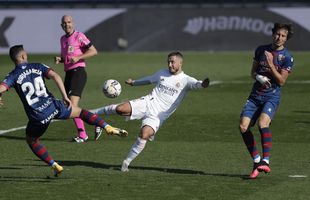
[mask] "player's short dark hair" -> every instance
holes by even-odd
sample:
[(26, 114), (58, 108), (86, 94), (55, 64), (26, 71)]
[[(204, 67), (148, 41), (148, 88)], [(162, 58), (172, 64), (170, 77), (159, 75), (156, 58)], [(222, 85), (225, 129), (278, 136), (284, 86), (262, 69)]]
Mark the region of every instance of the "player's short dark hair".
[(183, 59), (183, 57), (182, 53), (178, 51), (173, 51), (175, 52), (172, 52), (168, 54), (168, 58), (172, 56), (176, 56)]
[(17, 56), (20, 52), (24, 50), (23, 45), (15, 45), (11, 47), (9, 51), (9, 54), (12, 61), (16, 61), (17, 57)]
[(292, 24), (280, 23), (275, 23), (273, 28), (272, 29), (272, 33), (274, 34), (280, 29), (286, 29), (288, 31), (287, 40), (291, 38), (293, 35), (293, 31)]

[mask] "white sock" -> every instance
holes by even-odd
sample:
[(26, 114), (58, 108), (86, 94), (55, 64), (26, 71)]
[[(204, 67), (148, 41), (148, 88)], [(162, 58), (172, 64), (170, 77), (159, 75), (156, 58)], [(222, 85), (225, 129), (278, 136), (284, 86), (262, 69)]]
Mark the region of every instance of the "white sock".
[(263, 161), (265, 161), (268, 165), (269, 163), (269, 159), (263, 159)]
[(255, 158), (254, 161), (255, 163), (259, 163), (261, 159), (261, 157), (259, 156)]
[(139, 137), (138, 137), (136, 141), (129, 152), (125, 160), (126, 163), (130, 164), (132, 160), (134, 160), (142, 151), (145, 147), (147, 140), (143, 139)]
[(114, 104), (110, 105), (107, 106), (103, 107), (102, 107), (94, 111), (96, 112), (93, 113), (98, 114), (111, 115), (116, 114), (116, 108), (118, 104)]

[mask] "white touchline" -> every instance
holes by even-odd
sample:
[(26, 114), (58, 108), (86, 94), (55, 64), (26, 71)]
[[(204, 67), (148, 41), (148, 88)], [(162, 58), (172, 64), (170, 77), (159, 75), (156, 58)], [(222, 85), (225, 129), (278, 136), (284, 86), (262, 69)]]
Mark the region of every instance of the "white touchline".
[[(18, 127), (5, 130), (0, 130), (0, 135), (3, 135), (7, 133), (16, 131), (26, 129), (26, 126), (20, 126), (22, 127)], [(94, 112), (98, 110), (100, 108), (89, 110), (90, 112)], [(62, 121), (64, 120), (53, 120), (52, 119), (51, 123), (53, 122)]]
[(306, 175), (290, 175), (287, 177), (294, 178), (306, 178), (308, 176)]
[(2, 135), (6, 133), (13, 132), (19, 130), (27, 128), (25, 127), (27, 126), (23, 126), (21, 127), (13, 128), (6, 130), (0, 130), (0, 135)]
[[(227, 84), (236, 84), (253, 83), (254, 81), (254, 80), (252, 81), (212, 81), (211, 80), (210, 85)], [(19, 127), (13, 128), (6, 130), (0, 130), (0, 135), (3, 135), (7, 133), (12, 132), (19, 130), (25, 129), (26, 127), (27, 126), (23, 126)], [(310, 84), (310, 80), (299, 80), (301, 81), (295, 80), (291, 80), (293, 81), (288, 81), (288, 83), (295, 84)], [(92, 112), (94, 112), (98, 110), (99, 108), (90, 110)], [(61, 121), (59, 120), (53, 120), (50, 122)]]

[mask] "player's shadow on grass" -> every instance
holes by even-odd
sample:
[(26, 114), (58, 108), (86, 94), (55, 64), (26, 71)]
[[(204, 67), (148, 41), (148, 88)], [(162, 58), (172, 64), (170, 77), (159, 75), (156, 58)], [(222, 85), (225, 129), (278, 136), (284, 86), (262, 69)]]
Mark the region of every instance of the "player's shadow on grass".
[[(235, 174), (215, 173), (207, 173), (202, 171), (186, 169), (167, 168), (153, 167), (134, 166), (130, 166), (129, 169), (136, 170), (140, 170), (157, 171), (165, 173), (181, 174), (196, 175), (216, 176), (227, 177), (235, 177), (245, 179), (247, 179), (248, 175)], [(105, 169), (115, 170), (120, 171), (120, 165), (115, 165), (100, 163), (89, 161), (67, 161), (63, 160), (61, 161), (57, 161), (63, 166), (83, 166), (96, 168)]]
[[(19, 136), (15, 136), (4, 135), (0, 136), (2, 138), (3, 138), (11, 140), (21, 140), (26, 141), (25, 136), (26, 135)], [(42, 137), (44, 138), (40, 138), (40, 141), (60, 141), (64, 142), (68, 141), (70, 142), (72, 141), (67, 139), (61, 138), (46, 138)]]
[(42, 183), (50, 183), (53, 179), (42, 178), (38, 177), (29, 177), (15, 176), (17, 177), (13, 176), (0, 176), (0, 182), (12, 182), (16, 183), (17, 182), (21, 183), (22, 182), (27, 183), (34, 182), (39, 183), (37, 182)]
[(310, 121), (295, 121), (296, 124), (310, 124)]
[[(30, 182), (34, 182), (47, 183), (51, 181), (45, 178), (36, 177), (18, 176), (10, 176), (0, 175), (0, 183), (1, 182), (5, 182), (7, 183), (12, 182), (16, 183), (17, 182), (23, 182), (25, 183)], [(14, 173), (14, 170), (21, 170), (24, 168), (20, 167), (0, 167), (0, 173), (1, 175), (1, 171), (5, 171), (7, 172), (9, 170), (13, 170)]]

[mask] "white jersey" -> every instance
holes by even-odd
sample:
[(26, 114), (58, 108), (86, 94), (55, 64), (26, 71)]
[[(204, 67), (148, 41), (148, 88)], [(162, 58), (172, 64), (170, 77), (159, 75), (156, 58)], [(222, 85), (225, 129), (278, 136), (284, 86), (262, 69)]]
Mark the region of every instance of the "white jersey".
[(147, 106), (151, 115), (156, 116), (163, 120), (167, 119), (177, 108), (184, 98), (188, 90), (193, 89), (197, 89), (202, 88), (201, 83), (203, 82), (187, 75), (183, 71), (180, 73), (175, 75), (170, 73), (168, 69), (163, 69), (150, 76), (145, 77), (135, 81), (133, 85), (143, 85), (149, 83), (156, 83), (156, 86), (149, 95), (143, 96), (147, 101)]

